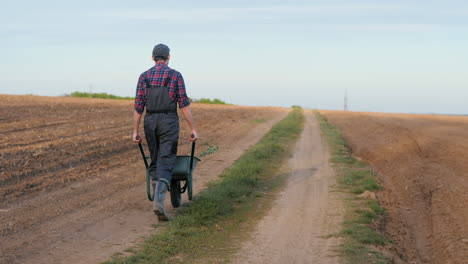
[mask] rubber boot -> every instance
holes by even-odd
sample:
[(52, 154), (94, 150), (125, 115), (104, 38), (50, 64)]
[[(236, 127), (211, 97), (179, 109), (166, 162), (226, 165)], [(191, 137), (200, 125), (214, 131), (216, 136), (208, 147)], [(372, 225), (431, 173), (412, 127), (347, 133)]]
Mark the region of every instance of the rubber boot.
[(166, 197), (167, 191), (167, 186), (165, 182), (161, 181), (156, 181), (155, 191), (153, 205), (153, 211), (158, 217), (159, 221), (168, 221), (169, 219), (167, 215), (166, 214), (164, 207), (164, 201)]

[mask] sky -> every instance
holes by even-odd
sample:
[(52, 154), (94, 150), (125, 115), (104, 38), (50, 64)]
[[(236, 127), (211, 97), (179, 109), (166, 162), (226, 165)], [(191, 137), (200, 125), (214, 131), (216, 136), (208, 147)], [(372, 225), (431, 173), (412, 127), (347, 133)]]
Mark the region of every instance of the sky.
[(193, 98), (219, 98), (229, 103), (241, 105), (276, 106), (300, 105), (306, 108), (343, 110), (344, 95), (347, 90), (349, 110), (357, 111), (468, 114), (468, 1), (422, 1), (408, 0), (378, 1), (333, 0), (321, 1), (262, 1), (258, 0), (218, 1), (211, 0), (187, 1), (106, 0), (56, 1), (0, 1), (0, 94), (27, 94), (57, 96), (76, 91), (104, 92), (124, 96), (134, 96), (137, 81), (140, 74), (155, 64), (151, 59), (152, 48), (159, 43), (165, 43), (172, 49), (169, 66), (181, 72), (185, 79), (188, 95)]

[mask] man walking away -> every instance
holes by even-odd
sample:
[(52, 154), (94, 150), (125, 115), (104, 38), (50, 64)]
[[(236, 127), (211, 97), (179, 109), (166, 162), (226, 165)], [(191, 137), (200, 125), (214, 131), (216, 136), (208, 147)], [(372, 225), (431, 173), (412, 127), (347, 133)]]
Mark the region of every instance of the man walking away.
[(155, 66), (144, 72), (140, 75), (137, 86), (134, 109), (134, 118), (133, 141), (137, 143), (141, 142), (141, 138), (139, 135), (139, 125), (141, 117), (146, 106), (146, 114), (144, 120), (144, 131), (150, 153), (151, 162), (149, 167), (149, 171), (152, 181), (154, 192), (153, 211), (158, 217), (159, 221), (169, 221), (164, 208), (164, 202), (168, 188), (172, 178), (172, 173), (176, 160), (179, 131), (179, 119), (177, 113), (177, 103), (191, 130), (190, 140), (194, 142), (197, 138), (197, 134), (191, 112), (189, 100), (186, 93), (185, 84), (182, 75), (175, 70), (168, 67), (168, 63), (170, 59), (170, 51), (169, 47), (163, 44), (158, 44), (153, 48), (152, 58), (155, 62)]

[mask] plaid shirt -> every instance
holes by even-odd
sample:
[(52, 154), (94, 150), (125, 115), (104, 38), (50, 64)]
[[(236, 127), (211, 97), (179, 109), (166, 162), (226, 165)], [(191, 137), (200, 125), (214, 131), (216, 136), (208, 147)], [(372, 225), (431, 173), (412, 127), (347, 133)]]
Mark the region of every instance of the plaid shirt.
[(152, 86), (163, 86), (166, 79), (170, 71), (175, 71), (171, 79), (168, 84), (170, 98), (173, 100), (177, 100), (180, 108), (186, 107), (190, 104), (185, 88), (185, 84), (182, 75), (178, 72), (168, 67), (167, 64), (159, 62), (156, 65), (140, 75), (137, 86), (136, 91), (135, 102), (134, 107), (137, 112), (141, 114), (144, 110), (146, 103), (148, 90), (145, 81), (147, 78)]

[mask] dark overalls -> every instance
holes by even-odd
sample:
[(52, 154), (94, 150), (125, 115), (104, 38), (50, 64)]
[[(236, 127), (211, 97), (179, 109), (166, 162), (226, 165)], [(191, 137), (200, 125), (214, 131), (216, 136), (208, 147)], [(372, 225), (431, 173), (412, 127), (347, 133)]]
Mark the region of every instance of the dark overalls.
[(148, 91), (146, 105), (146, 114), (144, 120), (144, 129), (146, 138), (150, 152), (151, 164), (150, 162), (149, 172), (154, 183), (157, 180), (163, 181), (169, 186), (172, 176), (172, 172), (175, 165), (177, 152), (179, 131), (179, 119), (177, 113), (177, 106), (176, 99), (171, 99), (169, 93), (169, 89), (168, 85), (175, 71), (171, 70), (163, 86), (151, 86), (147, 78), (146, 83)]

